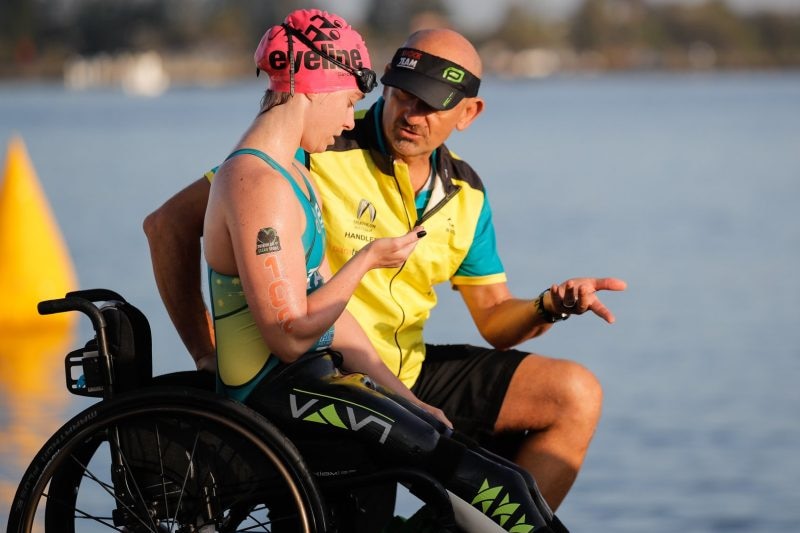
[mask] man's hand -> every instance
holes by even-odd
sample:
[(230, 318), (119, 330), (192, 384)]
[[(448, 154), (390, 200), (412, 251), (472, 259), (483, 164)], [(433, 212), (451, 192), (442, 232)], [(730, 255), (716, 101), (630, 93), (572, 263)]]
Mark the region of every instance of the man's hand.
[[(628, 285), (623, 280), (612, 278), (572, 278), (559, 285), (553, 285), (550, 289), (550, 298), (549, 306), (553, 313), (582, 314), (590, 310), (608, 323), (614, 323), (615, 317), (607, 307), (601, 302), (596, 293), (601, 290), (624, 291)], [(549, 303), (545, 301), (545, 306)]]
[(195, 361), (196, 367), (198, 371), (206, 371), (214, 373), (216, 372), (216, 353), (210, 353), (206, 355), (201, 357)]

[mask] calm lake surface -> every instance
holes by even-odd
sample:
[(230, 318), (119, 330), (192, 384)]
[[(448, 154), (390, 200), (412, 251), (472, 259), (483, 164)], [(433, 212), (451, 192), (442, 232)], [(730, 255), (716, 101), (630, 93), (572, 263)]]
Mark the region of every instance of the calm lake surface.
[[(533, 297), (550, 284), (576, 276), (616, 276), (629, 282), (629, 291), (605, 296), (618, 321), (610, 326), (591, 316), (575, 317), (523, 346), (526, 350), (579, 361), (597, 373), (605, 388), (604, 414), (581, 474), (559, 514), (571, 531), (662, 532), (797, 532), (800, 528), (800, 220), (800, 74), (659, 75), (568, 77), (526, 82), (487, 79), (482, 88), (488, 109), (468, 131), (453, 135), (448, 145), (472, 163), (488, 184), (502, 257), (515, 294)], [(141, 220), (167, 197), (222, 160), (255, 113), (263, 86), (249, 82), (213, 88), (174, 88), (158, 99), (132, 99), (117, 91), (67, 92), (59, 86), (0, 84), (0, 139), (4, 148), (12, 133), (21, 134), (70, 248), (82, 288), (105, 287), (119, 291), (147, 314), (153, 330), (156, 372), (190, 369), (190, 360), (162, 309), (152, 276)], [(430, 342), (482, 342), (456, 294), (444, 285), (426, 337)], [(55, 373), (55, 399), (27, 406), (25, 418), (53, 418), (40, 440), (88, 403), (63, 391), (61, 374)], [(0, 448), (1, 522), (22, 470), (36, 451), (8, 445)], [(14, 405), (7, 394), (0, 394), (0, 441), (15, 442)], [(80, 322), (80, 344), (89, 338), (89, 324)]]

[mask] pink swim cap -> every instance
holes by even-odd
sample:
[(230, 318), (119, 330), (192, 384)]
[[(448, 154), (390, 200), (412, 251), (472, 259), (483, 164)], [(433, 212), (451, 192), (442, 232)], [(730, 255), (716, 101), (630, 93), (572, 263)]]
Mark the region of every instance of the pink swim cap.
[[(295, 10), (287, 16), (283, 24), (271, 27), (262, 38), (253, 56), (257, 67), (269, 75), (271, 91), (290, 92), (291, 88), (289, 45), (290, 38), (294, 57), (294, 91), (300, 93), (320, 93), (359, 88), (355, 74), (344, 69), (323, 57), (302, 41), (303, 36), (318, 49), (359, 73), (371, 68), (369, 55), (363, 39), (345, 20), (334, 14), (315, 9)], [(286, 31), (285, 25), (303, 35), (299, 39), (292, 30)]]

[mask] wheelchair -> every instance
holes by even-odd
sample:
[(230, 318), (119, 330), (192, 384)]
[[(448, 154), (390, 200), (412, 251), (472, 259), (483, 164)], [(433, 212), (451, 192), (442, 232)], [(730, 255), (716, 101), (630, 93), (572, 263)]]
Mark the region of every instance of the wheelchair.
[[(338, 441), (303, 434), (276, 424), (245, 404), (214, 394), (214, 376), (203, 372), (180, 372), (153, 377), (150, 327), (145, 315), (120, 295), (104, 288), (70, 292), (64, 298), (39, 302), (40, 314), (80, 311), (91, 320), (95, 337), (65, 357), (66, 386), (70, 393), (101, 399), (69, 420), (43, 445), (22, 477), (9, 512), (8, 533), (80, 533), (108, 531), (169, 533), (257, 532), (346, 533), (361, 531), (379, 533), (393, 520), (394, 489), (399, 482), (424, 503), (425, 532), (506, 531), (469, 503), (451, 494), (430, 471), (430, 465), (387, 461), (351, 439)], [(547, 519), (557, 522), (552, 531), (563, 531), (551, 512)]]

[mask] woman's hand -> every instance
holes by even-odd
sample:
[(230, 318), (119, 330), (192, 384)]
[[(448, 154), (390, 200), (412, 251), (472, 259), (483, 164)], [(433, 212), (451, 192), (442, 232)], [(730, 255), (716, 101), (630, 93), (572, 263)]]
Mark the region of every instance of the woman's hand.
[(419, 407), (432, 415), (437, 419), (443, 423), (448, 427), (452, 429), (453, 425), (446, 416), (444, 412), (440, 409), (421, 401), (421, 400), (416, 399), (414, 403)]
[(403, 236), (380, 238), (371, 242), (362, 248), (362, 252), (369, 254), (371, 268), (393, 268), (400, 267), (406, 260), (414, 249), (418, 241), (426, 235), (425, 229), (419, 225)]

